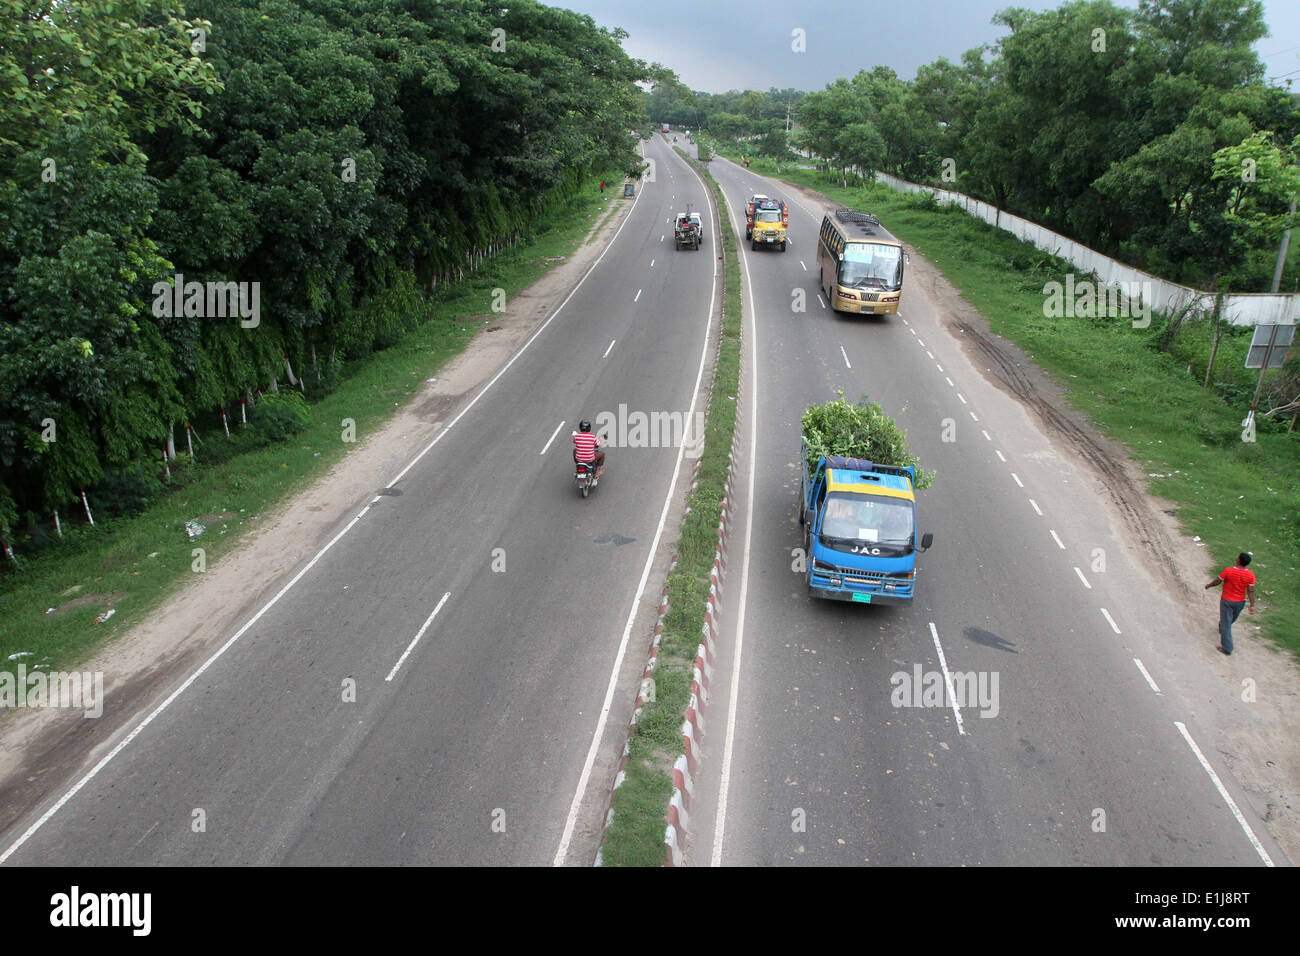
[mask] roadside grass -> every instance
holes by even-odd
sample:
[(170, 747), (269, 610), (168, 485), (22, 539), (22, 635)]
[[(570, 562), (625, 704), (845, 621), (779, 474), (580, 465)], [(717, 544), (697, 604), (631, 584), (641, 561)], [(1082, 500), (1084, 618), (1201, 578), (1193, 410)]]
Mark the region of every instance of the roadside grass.
[[(273, 445), (236, 454), (218, 462), (221, 430), (207, 436), (213, 457), (196, 445), (194, 461), (186, 455), (182, 430), (178, 458), (171, 466), (175, 488), (151, 502), (141, 514), (88, 524), (65, 522), (65, 538), (0, 576), (0, 669), (10, 670), (18, 663), (54, 670), (70, 668), (101, 644), (121, 636), (199, 571), (198, 547), (208, 568), (220, 562), (261, 518), (320, 477), (357, 445), (343, 442), (342, 419), (353, 419), (358, 443), (379, 428), (453, 357), (461, 353), (482, 323), (469, 317), (490, 316), (494, 289), (504, 288), (507, 298), (532, 283), (578, 247), (601, 214), (612, 215), (595, 184), (613, 174), (593, 175), (579, 196), (555, 212), (544, 231), (486, 263), (481, 271), (423, 301), (423, 322), (390, 347), (350, 364), (337, 388), (312, 403), (307, 429)], [(192, 518), (206, 526), (206, 531), (191, 543), (184, 526)], [(100, 625), (94, 619), (111, 608), (116, 614)], [(307, 398), (312, 399), (310, 372), (306, 380)]]
[(656, 700), (644, 704), (629, 737), (629, 754), (622, 784), (613, 792), (613, 820), (604, 838), (601, 850), (602, 866), (663, 866), (666, 855), (664, 839), (667, 811), (672, 792), (671, 766), (682, 752), (681, 732), (690, 695), (694, 662), (701, 637), (736, 418), (736, 399), (739, 382), (741, 314), (737, 246), (720, 187), (702, 166), (677, 149), (702, 174), (714, 192), (720, 212), (724, 270), (724, 293), (719, 350), (707, 410), (704, 448), (678, 541), (676, 566), (667, 581), (668, 601), (654, 675)]
[[(1064, 389), (1071, 405), (1088, 416), (1106, 436), (1125, 445), (1146, 476), (1148, 491), (1174, 504), (1181, 530), (1206, 544), (1206, 582), (1244, 550), (1252, 552), (1260, 614), (1241, 620), (1262, 627), (1259, 633), (1293, 654), (1300, 654), (1300, 428), (1288, 434), (1289, 420), (1259, 419), (1255, 443), (1242, 442), (1242, 426), (1259, 374), (1243, 368), (1252, 330), (1227, 326), (1219, 347), (1210, 389), (1203, 388), (1212, 335), (1207, 321), (1186, 326), (1166, 352), (1157, 348), (1169, 317), (1152, 313), (1150, 328), (1133, 328), (1130, 318), (1056, 318), (1044, 316), (1044, 283), (1063, 280), (1073, 267), (958, 210), (900, 194), (880, 184), (843, 188), (820, 172), (783, 166), (780, 178), (816, 189), (835, 202), (878, 215), (886, 226), (939, 268), (970, 305), (988, 319), (992, 331), (1018, 344)], [(1212, 637), (1217, 599), (1206, 597), (1206, 634)], [(750, 168), (765, 175), (778, 176), (771, 163), (757, 159)]]

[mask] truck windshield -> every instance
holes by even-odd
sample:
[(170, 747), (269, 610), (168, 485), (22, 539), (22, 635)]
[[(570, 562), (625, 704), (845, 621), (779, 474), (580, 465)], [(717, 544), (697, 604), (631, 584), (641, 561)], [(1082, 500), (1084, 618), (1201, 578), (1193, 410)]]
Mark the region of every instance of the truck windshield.
[(781, 214), (779, 210), (760, 210), (757, 214), (756, 219), (758, 222), (773, 223), (781, 221)]
[(901, 288), (903, 265), (902, 250), (896, 246), (865, 242), (851, 242), (846, 245), (839, 270), (838, 282), (843, 287), (872, 288), (894, 291)]
[(827, 498), (821, 529), (821, 535), (825, 543), (840, 550), (889, 556), (899, 556), (911, 553), (914, 548), (914, 506), (912, 502), (902, 499), (850, 493), (831, 493)]

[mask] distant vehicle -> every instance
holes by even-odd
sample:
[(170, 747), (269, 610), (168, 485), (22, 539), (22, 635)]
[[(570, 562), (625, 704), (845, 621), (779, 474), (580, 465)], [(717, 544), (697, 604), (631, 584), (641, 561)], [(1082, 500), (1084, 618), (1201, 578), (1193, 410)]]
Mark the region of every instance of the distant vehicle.
[(786, 250), (789, 213), (788, 208), (782, 200), (755, 197), (756, 201), (747, 208), (747, 236), (751, 241), (751, 248), (755, 251), (764, 246), (776, 246), (782, 252)]
[(901, 242), (887, 231), (875, 216), (840, 208), (823, 219), (818, 246), (818, 263), (822, 290), (834, 310), (848, 313), (897, 314), (900, 304), (906, 256)]
[(674, 229), (676, 248), (681, 249), (688, 246), (695, 250), (699, 249), (703, 234), (702, 218), (699, 213), (691, 212), (688, 206), (688, 212), (677, 214)]
[(806, 444), (802, 448), (803, 465), (800, 522), (804, 527), (808, 586), (813, 597), (863, 603), (910, 604), (914, 594), (916, 553), (930, 549), (934, 535), (925, 532), (916, 548), (915, 470), (912, 466), (895, 467), (847, 457), (821, 457), (810, 471)]
[(663, 123), (661, 126), (661, 133), (670, 133), (670, 125), (667, 123)]

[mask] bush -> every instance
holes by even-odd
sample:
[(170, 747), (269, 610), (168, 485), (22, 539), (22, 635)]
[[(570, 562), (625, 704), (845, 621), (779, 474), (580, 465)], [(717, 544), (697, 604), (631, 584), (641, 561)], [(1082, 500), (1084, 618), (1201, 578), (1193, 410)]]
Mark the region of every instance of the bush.
[(137, 462), (109, 472), (92, 488), (87, 490), (87, 495), (98, 518), (123, 515), (134, 515), (143, 512), (153, 498), (162, 492), (163, 486), (155, 472), (161, 466)]
[(263, 395), (249, 413), (249, 426), (258, 443), (264, 445), (276, 443), (303, 430), (307, 425), (310, 418), (310, 410), (305, 399), (299, 392), (288, 389)]
[(857, 404), (849, 404), (838, 391), (838, 399), (808, 408), (803, 415), (802, 430), (810, 469), (823, 456), (842, 456), (869, 460), (874, 463), (901, 467), (912, 466), (917, 468), (915, 487), (919, 490), (931, 487), (936, 473), (920, 470), (918, 459), (908, 450), (906, 434), (894, 420), (885, 415), (880, 405), (865, 398)]

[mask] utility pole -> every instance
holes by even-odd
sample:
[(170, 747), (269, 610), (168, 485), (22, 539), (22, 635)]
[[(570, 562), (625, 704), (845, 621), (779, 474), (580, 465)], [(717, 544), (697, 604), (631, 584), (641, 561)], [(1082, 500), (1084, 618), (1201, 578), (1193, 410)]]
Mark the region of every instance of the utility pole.
[[(1283, 232), (1270, 291), (1276, 294), (1280, 289), (1280, 284), (1287, 256), (1291, 232), (1290, 227)], [(1297, 206), (1297, 200), (1293, 197), (1290, 204), (1290, 212), (1293, 217), (1296, 212)]]

